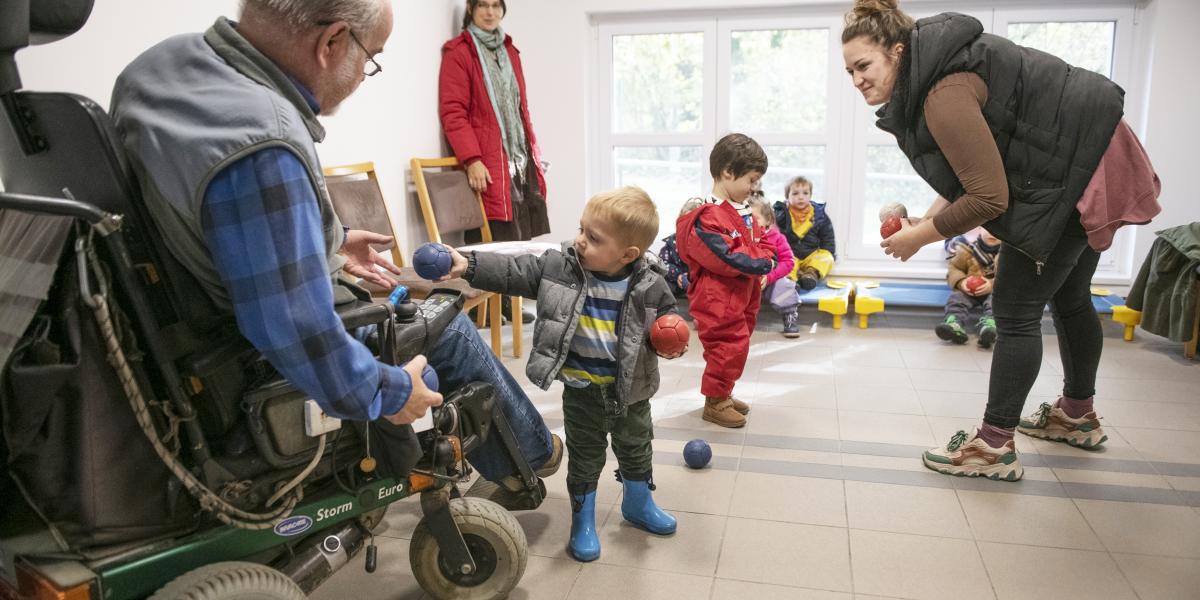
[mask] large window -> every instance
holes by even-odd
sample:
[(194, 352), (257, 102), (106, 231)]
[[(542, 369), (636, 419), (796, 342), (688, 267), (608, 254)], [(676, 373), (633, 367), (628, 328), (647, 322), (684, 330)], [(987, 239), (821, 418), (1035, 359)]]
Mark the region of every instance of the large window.
[[(929, 247), (903, 265), (884, 256), (879, 248), (878, 211), (883, 204), (902, 201), (913, 215), (923, 214), (937, 196), (914, 171), (892, 137), (876, 128), (875, 108), (867, 107), (845, 73), (841, 53), (842, 9), (780, 9), (777, 15), (751, 18), (720, 15), (673, 21), (658, 15), (639, 23), (627, 16), (597, 25), (597, 89), (601, 100), (595, 104), (592, 190), (637, 184), (649, 192), (659, 207), (662, 237), (672, 232), (679, 208), (687, 198), (706, 194), (711, 184), (707, 159), (714, 142), (727, 132), (737, 131), (754, 137), (767, 151), (770, 166), (762, 185), (769, 201), (783, 201), (786, 181), (801, 175), (814, 183), (814, 200), (825, 203), (838, 237), (839, 260), (835, 272), (843, 275), (940, 277), (945, 274), (941, 248)], [(1102, 73), (1130, 90), (1128, 66), (1132, 54), (1133, 4), (1116, 8), (1010, 9), (998, 0), (995, 7), (973, 4), (968, 13), (981, 21), (985, 30), (1055, 55), (1076, 66)], [(1128, 277), (1132, 264), (1131, 231), (1123, 230), (1101, 263), (1101, 275)], [(1126, 116), (1138, 113), (1127, 95)], [(928, 10), (912, 13), (917, 19), (933, 13)]]

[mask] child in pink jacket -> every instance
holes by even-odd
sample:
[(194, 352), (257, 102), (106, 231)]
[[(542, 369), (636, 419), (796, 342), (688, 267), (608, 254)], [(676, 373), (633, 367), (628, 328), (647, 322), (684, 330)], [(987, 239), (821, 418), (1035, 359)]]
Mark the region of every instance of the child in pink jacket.
[(763, 239), (775, 249), (777, 265), (773, 270), (762, 278), (763, 297), (783, 318), (783, 336), (790, 338), (799, 337), (798, 310), (800, 299), (796, 289), (796, 282), (787, 276), (794, 270), (794, 256), (785, 236), (781, 233), (776, 225), (774, 212), (768, 202), (756, 197), (750, 204), (756, 220), (766, 233)]

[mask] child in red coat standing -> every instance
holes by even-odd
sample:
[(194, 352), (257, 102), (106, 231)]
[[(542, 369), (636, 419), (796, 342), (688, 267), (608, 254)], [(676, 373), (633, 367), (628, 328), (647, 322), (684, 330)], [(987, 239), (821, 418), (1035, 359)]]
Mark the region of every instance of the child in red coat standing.
[(747, 201), (758, 181), (767, 172), (767, 155), (756, 141), (742, 134), (729, 134), (717, 142), (710, 155), (710, 170), (714, 188), (701, 207), (679, 218), (676, 231), (676, 242), (679, 255), (689, 268), (689, 312), (694, 319), (706, 363), (701, 389), (705, 399), (703, 419), (721, 426), (735, 428), (745, 426), (749, 405), (732, 397), (733, 388), (743, 371), (748, 353), (750, 337), (755, 327), (761, 294), (761, 279), (775, 268), (774, 249), (763, 240), (763, 230), (755, 221)]

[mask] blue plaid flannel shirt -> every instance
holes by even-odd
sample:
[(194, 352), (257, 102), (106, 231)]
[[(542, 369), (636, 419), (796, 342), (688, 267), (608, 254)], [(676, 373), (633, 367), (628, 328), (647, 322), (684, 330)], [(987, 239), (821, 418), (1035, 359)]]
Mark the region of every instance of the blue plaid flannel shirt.
[(243, 158), (220, 171), (207, 188), (202, 209), (202, 227), (207, 249), (232, 301), (239, 330), (291, 384), (316, 401), (326, 413), (342, 419), (371, 420), (400, 411), (410, 395), (411, 381), (406, 371), (378, 362), (368, 349), (347, 333), (335, 311), (322, 226), (315, 192), (301, 159), (283, 148), (265, 148)]

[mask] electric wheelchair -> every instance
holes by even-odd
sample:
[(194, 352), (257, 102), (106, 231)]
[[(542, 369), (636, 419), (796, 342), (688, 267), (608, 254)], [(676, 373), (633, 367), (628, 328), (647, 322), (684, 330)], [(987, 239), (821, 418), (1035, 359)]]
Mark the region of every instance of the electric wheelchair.
[[(420, 586), (434, 598), (504, 598), (525, 572), (527, 544), (523, 531), (508, 510), (536, 509), (546, 490), (520, 452), (489, 385), (475, 382), (445, 393), (445, 405), (431, 411), (432, 426), (421, 432), (388, 424), (333, 423), (283, 380), (238, 333), (231, 317), (218, 313), (189, 273), (175, 262), (154, 230), (108, 117), (96, 103), (75, 94), (23, 92), (13, 54), (22, 47), (63, 38), (83, 27), (93, 0), (2, 0), (0, 9), (0, 412), (0, 598), (167, 599), (298, 598), (308, 594), (363, 550), (368, 573), (379, 561), (372, 533), (390, 503), (418, 495), (424, 516), (411, 538), (410, 561)], [(443, 289), (420, 304), (372, 304), (366, 298), (338, 309), (346, 328), (374, 327), (369, 344), (383, 362), (397, 365), (427, 350), (462, 307), (462, 298)], [(489, 436), (498, 436), (526, 489), (508, 496), (504, 506), (457, 491), (473, 470), (463, 457)], [(394, 438), (412, 449), (382, 470), (370, 453), (370, 435)]]

